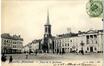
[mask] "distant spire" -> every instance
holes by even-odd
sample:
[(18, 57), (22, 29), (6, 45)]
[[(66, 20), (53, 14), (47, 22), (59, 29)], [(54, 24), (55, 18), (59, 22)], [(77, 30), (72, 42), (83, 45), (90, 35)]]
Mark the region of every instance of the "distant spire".
[(49, 14), (49, 9), (47, 9), (47, 21), (46, 25), (50, 25)]

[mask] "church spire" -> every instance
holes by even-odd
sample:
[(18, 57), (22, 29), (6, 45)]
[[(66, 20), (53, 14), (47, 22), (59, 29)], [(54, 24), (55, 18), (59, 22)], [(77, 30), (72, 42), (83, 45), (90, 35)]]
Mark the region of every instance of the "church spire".
[(50, 25), (49, 14), (49, 9), (47, 9), (47, 20), (46, 25)]

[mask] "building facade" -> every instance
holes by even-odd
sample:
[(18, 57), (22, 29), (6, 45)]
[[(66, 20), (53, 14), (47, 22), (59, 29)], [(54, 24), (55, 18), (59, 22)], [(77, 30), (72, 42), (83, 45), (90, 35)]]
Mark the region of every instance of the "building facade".
[(98, 53), (96, 52), (102, 52), (103, 50), (103, 30), (90, 30), (86, 32), (82, 32), (80, 31), (77, 33), (69, 33), (58, 35), (54, 40), (54, 52), (59, 53), (63, 53), (63, 52), (67, 53), (72, 52), (80, 52), (82, 50), (86, 53), (94, 52)]
[(78, 38), (78, 34), (71, 33), (67, 33), (67, 34), (58, 35), (54, 40), (54, 52), (59, 53), (65, 53), (63, 52), (67, 53), (75, 51), (78, 46), (77, 47)]
[(22, 50), (23, 53), (33, 53), (37, 50), (39, 50), (40, 40), (33, 40), (33, 41), (24, 46)]
[[(80, 45), (81, 43), (81, 41), (84, 45), (82, 46), (85, 48), (83, 48), (85, 52), (102, 52), (103, 50), (103, 30), (88, 30), (90, 31), (79, 33), (78, 35), (80, 39), (79, 40)], [(81, 45), (78, 46), (81, 48)]]
[(20, 37), (20, 34), (19, 36), (15, 35), (11, 36), (10, 34), (6, 33), (2, 34), (1, 35), (1, 53), (21, 53), (21, 51), (23, 47), (23, 38)]

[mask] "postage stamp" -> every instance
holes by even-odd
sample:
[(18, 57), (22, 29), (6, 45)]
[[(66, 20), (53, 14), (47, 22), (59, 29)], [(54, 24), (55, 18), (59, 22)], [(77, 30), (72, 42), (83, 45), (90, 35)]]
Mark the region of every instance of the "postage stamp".
[(103, 15), (103, 5), (102, 1), (97, 0), (93, 1), (95, 0), (91, 0), (87, 3), (86, 8), (86, 10), (89, 16), (93, 17), (97, 17), (101, 16), (102, 13)]

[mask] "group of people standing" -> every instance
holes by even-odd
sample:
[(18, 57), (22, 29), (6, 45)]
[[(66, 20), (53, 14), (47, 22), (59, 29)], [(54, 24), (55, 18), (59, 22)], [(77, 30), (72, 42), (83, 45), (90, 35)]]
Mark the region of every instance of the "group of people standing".
[[(6, 62), (8, 60), (6, 55), (4, 54), (2, 54), (1, 59), (2, 62)], [(13, 57), (11, 56), (9, 56), (9, 62), (10, 64), (13, 60)]]

